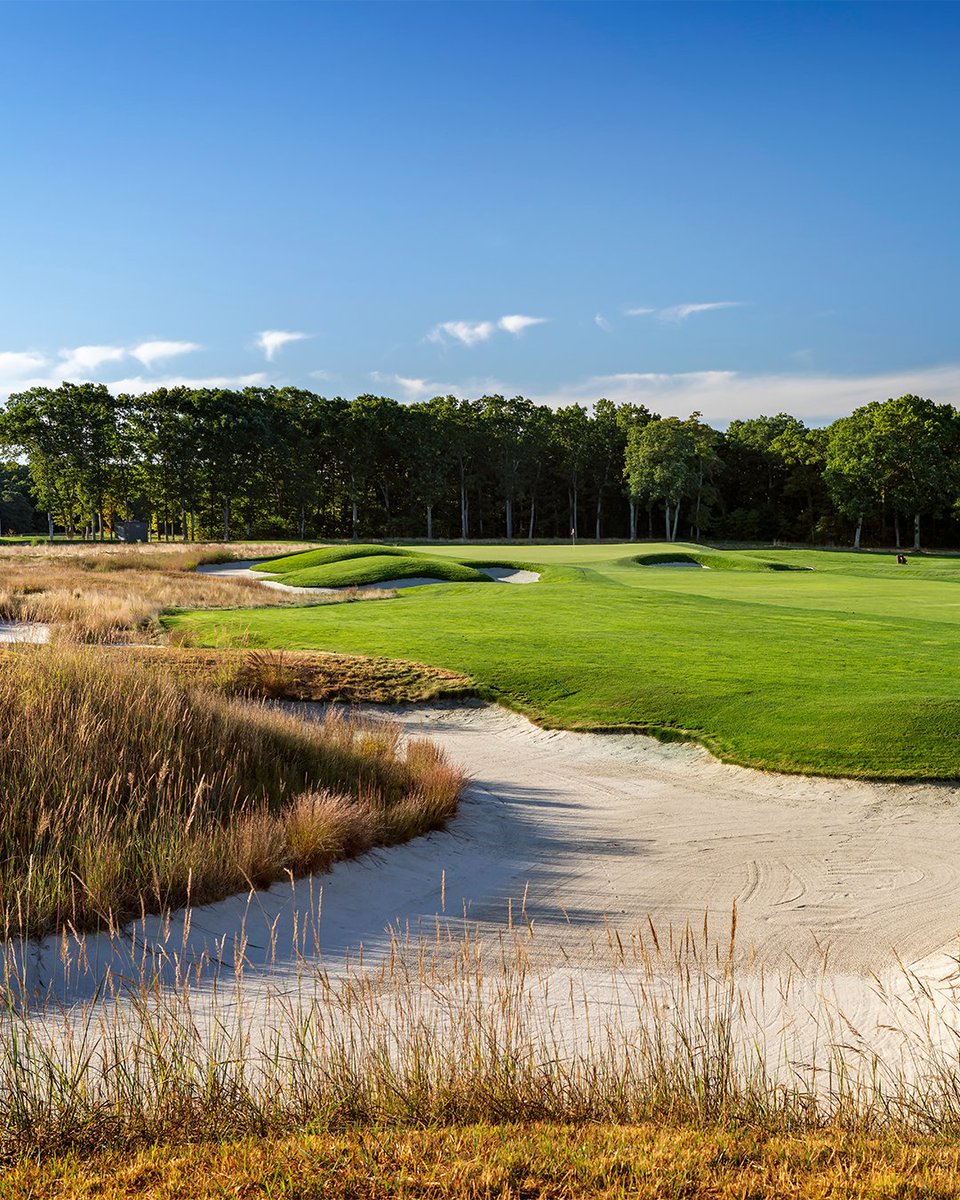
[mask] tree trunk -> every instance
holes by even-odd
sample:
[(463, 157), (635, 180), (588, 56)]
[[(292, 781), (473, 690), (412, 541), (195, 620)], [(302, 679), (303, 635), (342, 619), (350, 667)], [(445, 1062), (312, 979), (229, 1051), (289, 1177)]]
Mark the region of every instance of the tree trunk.
[(433, 525), (432, 504), (427, 504), (426, 509), (427, 538), (428, 542), (433, 540)]
[(671, 507), (669, 502), (665, 501), (665, 540), (670, 542), (671, 524)]
[(181, 538), (183, 542), (187, 542), (188, 536), (186, 509), (184, 500), (181, 498), (180, 510), (181, 530)]
[(351, 526), (351, 536), (352, 540), (357, 541), (358, 512), (358, 508), (356, 500), (352, 499)]
[(628, 497), (629, 509), (629, 540), (632, 542), (637, 540), (637, 508), (635, 500), (632, 495)]
[(530, 510), (530, 514), (528, 530), (528, 540), (532, 540), (534, 536), (536, 519), (536, 501), (534, 497), (531, 497)]
[(602, 493), (598, 493), (597, 500), (596, 511), (595, 540), (600, 543), (601, 540), (601, 526), (602, 504)]
[(52, 514), (48, 511), (47, 513), (48, 533), (48, 540), (52, 543), (54, 540), (54, 522)]
[(195, 540), (195, 512), (191, 507), (190, 514), (190, 540), (192, 544)]
[(305, 534), (305, 510), (303, 505), (301, 504), (299, 516), (299, 537), (301, 541), (304, 540)]
[(224, 504), (224, 542), (229, 542), (230, 538), (230, 523), (231, 501), (228, 497)]
[(860, 514), (857, 522), (853, 547), (855, 549), (860, 549), (861, 536), (863, 520), (863, 514)]
[(920, 540), (920, 514), (915, 514), (914, 519), (914, 542), (913, 547), (914, 551), (920, 551), (921, 547)]
[(506, 533), (507, 540), (513, 540), (513, 503), (512, 498), (506, 498), (505, 503)]
[(468, 493), (463, 475), (461, 474), (460, 498), (461, 520), (461, 540), (466, 541), (469, 537), (469, 506)]
[(671, 541), (675, 542), (677, 537), (677, 531), (680, 508), (680, 502), (678, 501), (675, 508), (674, 513)]
[(895, 541), (895, 548), (899, 550), (901, 547), (901, 540), (899, 520), (899, 516), (898, 512), (895, 512), (894, 517)]

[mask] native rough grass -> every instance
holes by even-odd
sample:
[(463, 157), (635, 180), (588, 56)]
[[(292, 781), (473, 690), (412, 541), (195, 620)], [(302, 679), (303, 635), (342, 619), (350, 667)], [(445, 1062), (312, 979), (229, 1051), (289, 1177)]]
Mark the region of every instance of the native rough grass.
[(68, 927), (82, 931), (115, 925), (136, 914), (207, 902), (282, 878), (322, 870), (338, 859), (402, 840), (442, 824), (454, 813), (463, 779), (433, 744), (417, 740), (401, 746), (396, 726), (363, 724), (331, 713), (320, 723), (184, 682), (121, 651), (30, 646), (0, 654), (0, 910), (7, 937), (33, 937)]
[[(210, 609), (249, 606), (281, 607), (309, 603), (327, 603), (356, 598), (358, 593), (312, 597), (265, 588), (255, 579), (197, 575), (194, 569), (200, 564), (229, 561), (237, 556), (236, 548), (221, 546), (146, 545), (142, 546), (102, 545), (63, 545), (9, 548), (0, 555), (0, 620), (53, 625), (54, 640), (99, 644), (161, 641), (164, 637), (159, 615), (179, 609)], [(243, 555), (253, 558), (266, 557), (290, 548), (268, 543), (243, 546)]]

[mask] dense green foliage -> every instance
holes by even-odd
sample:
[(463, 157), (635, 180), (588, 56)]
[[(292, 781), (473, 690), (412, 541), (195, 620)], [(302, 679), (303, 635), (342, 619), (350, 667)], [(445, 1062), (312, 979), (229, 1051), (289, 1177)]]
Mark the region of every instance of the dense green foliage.
[(787, 414), (732, 422), (722, 433), (693, 415), (685, 420), (658, 417), (642, 406), (607, 402), (550, 409), (520, 397), (486, 396), (474, 401), (447, 396), (409, 405), (373, 395), (328, 399), (297, 388), (173, 389), (114, 397), (102, 385), (65, 385), (13, 395), (0, 419), (0, 442), (28, 462), (32, 504), (11, 516), (21, 482), (9, 497), (0, 492), (0, 521), (23, 533), (51, 521), (69, 536), (102, 536), (128, 517), (149, 521), (155, 536), (188, 540), (245, 537), (516, 539), (583, 537), (849, 543), (855, 538), (899, 546), (901, 533), (931, 545), (957, 545), (960, 537), (955, 504), (960, 493), (960, 420), (955, 409), (913, 396), (869, 404), (827, 428), (810, 428)]
[[(642, 565), (663, 554), (662, 548), (624, 545), (531, 547), (525, 557), (542, 563), (539, 585), (477, 587), (451, 584), (412, 589), (380, 604), (185, 614), (169, 620), (211, 646), (246, 638), (254, 645), (366, 653), (418, 661), (470, 675), (481, 691), (552, 725), (573, 728), (627, 728), (698, 740), (726, 759), (765, 769), (883, 777), (960, 777), (960, 667), (953, 652), (960, 629), (960, 558), (923, 556), (899, 567), (893, 555), (816, 551), (711, 552), (682, 544), (669, 557), (702, 556), (711, 570)], [(468, 561), (489, 561), (490, 549), (452, 545), (433, 552)]]

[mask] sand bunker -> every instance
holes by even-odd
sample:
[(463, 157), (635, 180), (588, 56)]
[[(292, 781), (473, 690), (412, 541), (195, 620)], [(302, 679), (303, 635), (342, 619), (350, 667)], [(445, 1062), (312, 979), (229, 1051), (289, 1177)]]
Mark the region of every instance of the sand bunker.
[[(304, 587), (289, 585), (268, 577), (264, 573), (251, 569), (262, 564), (266, 560), (240, 560), (226, 563), (205, 564), (197, 567), (197, 572), (225, 577), (253, 579), (267, 587), (287, 592), (303, 594), (332, 594), (350, 589), (329, 587)], [(478, 567), (479, 571), (497, 582), (516, 584), (526, 584), (538, 582), (540, 578), (539, 573), (507, 567)], [(386, 580), (362, 585), (364, 589), (393, 590), (450, 582), (433, 577), (422, 576)]]

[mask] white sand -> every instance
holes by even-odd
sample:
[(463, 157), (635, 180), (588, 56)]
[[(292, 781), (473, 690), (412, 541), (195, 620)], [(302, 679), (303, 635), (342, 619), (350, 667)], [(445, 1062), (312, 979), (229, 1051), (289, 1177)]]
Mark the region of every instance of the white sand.
[[(737, 905), (740, 988), (747, 1007), (743, 1052), (762, 1043), (789, 1080), (798, 1064), (822, 1063), (826, 1045), (842, 1041), (868, 1070), (875, 1051), (888, 1067), (917, 1073), (928, 1041), (953, 1053), (958, 1000), (956, 950), (960, 918), (960, 789), (950, 785), (887, 785), (780, 776), (725, 766), (694, 745), (663, 745), (641, 736), (546, 732), (495, 706), (471, 702), (394, 710), (406, 736), (430, 736), (474, 775), (450, 829), (340, 864), (323, 876), (130, 926), (118, 935), (44, 940), (16, 964), (34, 992), (69, 1003), (92, 999), (102, 979), (137, 979), (143, 963), (168, 983), (193, 961), (213, 962), (222, 982), (233, 977), (236, 948), (242, 943), (246, 1018), (260, 1004), (266, 1030), (274, 997), (303, 986), (303, 955), (337, 977), (347, 957), (374, 965), (388, 954), (391, 930), (433, 941), (438, 929), (459, 938), (464, 913), (482, 943), (493, 948), (511, 927), (533, 958), (527, 987), (565, 1038), (584, 1028), (583, 1002), (628, 1022), (637, 984), (629, 966), (614, 978), (603, 962), (618, 933), (627, 947), (638, 929), (649, 945), (648, 917), (665, 937), (689, 923), (698, 938), (707, 912), (713, 936), (723, 945), (734, 900)], [(669, 1008), (672, 975), (661, 984)], [(193, 1011), (204, 1012), (203, 985)], [(322, 706), (302, 706), (309, 719)]]
[[(538, 943), (548, 956), (559, 943), (574, 962), (608, 923), (626, 932), (651, 919), (660, 926), (701, 925), (706, 911), (715, 929), (724, 928), (737, 901), (740, 950), (771, 967), (816, 964), (826, 950), (835, 969), (856, 974), (882, 969), (898, 954), (908, 965), (955, 948), (960, 924), (960, 792), (954, 786), (874, 784), (772, 775), (724, 765), (693, 745), (664, 745), (642, 736), (547, 732), (498, 707), (475, 702), (404, 709), (396, 714), (406, 734), (433, 738), (474, 777), (451, 829), (339, 866), (312, 884), (323, 891), (322, 951), (332, 962), (363, 944), (369, 954), (384, 946), (387, 925), (433, 930), (444, 876), (446, 914), (466, 914), (484, 930), (496, 932), (527, 895), (526, 913), (536, 926)], [(197, 909), (185, 941), (176, 918), (167, 937), (193, 956), (221, 938), (231, 940), (245, 918), (253, 962), (271, 939), (281, 961), (295, 923), (313, 910), (308, 882), (300, 882), (295, 905), (286, 884), (258, 894), (249, 913), (245, 897)], [(52, 939), (35, 959), (43, 982), (56, 978), (59, 943)], [(161, 935), (156, 921), (145, 937), (152, 943)], [(92, 957), (114, 956), (102, 943)]]
[(538, 582), (540, 578), (540, 573), (527, 570), (519, 570), (507, 567), (477, 567), (479, 571), (497, 582), (515, 584), (529, 584)]
[(50, 625), (42, 623), (16, 622), (0, 622), (0, 643), (49, 643), (51, 630)]

